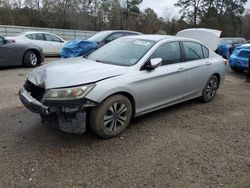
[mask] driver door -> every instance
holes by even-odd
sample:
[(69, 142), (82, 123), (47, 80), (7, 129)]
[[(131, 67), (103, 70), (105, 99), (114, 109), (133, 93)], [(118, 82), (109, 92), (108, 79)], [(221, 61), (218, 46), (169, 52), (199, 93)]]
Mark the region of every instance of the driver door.
[(163, 107), (163, 106), (177, 102), (183, 98), (185, 89), (186, 79), (185, 63), (182, 63), (181, 51), (179, 42), (169, 42), (160, 46), (153, 54), (149, 59), (159, 58), (163, 59), (162, 65), (151, 71), (147, 70), (141, 70), (141, 79), (139, 82), (140, 104), (141, 112), (144, 113), (151, 110)]
[(17, 64), (17, 59), (15, 62), (16, 54), (15, 49), (13, 49), (13, 44), (11, 43), (6, 42), (4, 38), (2, 37), (0, 37), (0, 66), (8, 66)]

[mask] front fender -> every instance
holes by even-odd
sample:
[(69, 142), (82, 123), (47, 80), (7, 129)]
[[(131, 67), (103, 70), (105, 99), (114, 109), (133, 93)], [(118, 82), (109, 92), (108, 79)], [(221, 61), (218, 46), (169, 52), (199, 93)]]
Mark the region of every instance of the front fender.
[(117, 93), (126, 93), (133, 97), (135, 104), (135, 109), (136, 113), (138, 111), (139, 103), (139, 95), (134, 88), (134, 87), (133, 83), (120, 83), (122, 82), (118, 80), (116, 81), (103, 81), (97, 84), (93, 90), (86, 96), (86, 98), (96, 102), (98, 103), (102, 103), (108, 97)]

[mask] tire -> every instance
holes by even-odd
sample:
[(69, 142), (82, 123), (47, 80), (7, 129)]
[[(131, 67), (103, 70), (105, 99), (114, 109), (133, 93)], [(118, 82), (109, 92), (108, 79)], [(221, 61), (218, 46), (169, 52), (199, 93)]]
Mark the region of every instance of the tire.
[(217, 93), (217, 91), (219, 87), (219, 81), (217, 76), (214, 75), (210, 77), (205, 86), (203, 90), (202, 96), (201, 99), (202, 102), (207, 103), (211, 102), (213, 100)]
[(27, 51), (24, 56), (23, 63), (25, 67), (34, 67), (40, 64), (38, 56), (32, 51)]
[(131, 103), (128, 98), (122, 95), (115, 95), (108, 98), (102, 103), (98, 106), (91, 109), (89, 119), (90, 125), (92, 130), (98, 135), (103, 138), (110, 138), (115, 137), (121, 134), (128, 126), (132, 117), (132, 107)]

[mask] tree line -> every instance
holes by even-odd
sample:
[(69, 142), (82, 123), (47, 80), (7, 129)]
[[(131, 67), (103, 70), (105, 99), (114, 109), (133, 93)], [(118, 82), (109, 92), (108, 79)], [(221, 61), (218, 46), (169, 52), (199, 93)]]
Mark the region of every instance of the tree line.
[(180, 30), (192, 27), (202, 27), (218, 29), (222, 30), (224, 36), (242, 36), (250, 39), (250, 13), (245, 11), (244, 6), (247, 0), (178, 0), (175, 6), (180, 8), (180, 17), (171, 17), (171, 10), (165, 11), (165, 15), (160, 17), (150, 8), (141, 11), (139, 7), (143, 0), (0, 0), (0, 24), (5, 25), (12, 25), (69, 29), (91, 30), (96, 31), (111, 29), (125, 29), (138, 31), (144, 33), (151, 33), (174, 34)]

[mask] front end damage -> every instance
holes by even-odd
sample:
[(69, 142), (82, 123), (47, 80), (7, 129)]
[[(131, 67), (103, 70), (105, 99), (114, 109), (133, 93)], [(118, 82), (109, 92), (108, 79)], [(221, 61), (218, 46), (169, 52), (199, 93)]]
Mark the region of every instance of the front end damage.
[(89, 108), (98, 105), (95, 102), (84, 98), (80, 99), (72, 100), (46, 100), (44, 97), (46, 93), (46, 89), (38, 86), (27, 80), (26, 82), (19, 92), (19, 96), (21, 101), (25, 107), (32, 111), (32, 112), (40, 114), (42, 121), (53, 121), (59, 125), (59, 130), (70, 133), (81, 134), (85, 132), (86, 128), (86, 114)]

